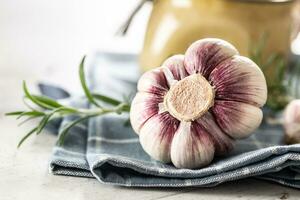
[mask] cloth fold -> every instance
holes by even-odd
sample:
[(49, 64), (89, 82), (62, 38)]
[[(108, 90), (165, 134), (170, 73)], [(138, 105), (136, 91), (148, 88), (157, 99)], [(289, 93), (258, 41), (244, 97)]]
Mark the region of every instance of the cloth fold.
[[(251, 177), (272, 181), (295, 188), (300, 188), (300, 145), (283, 145), (283, 131), (281, 126), (273, 126), (263, 123), (257, 131), (249, 138), (237, 141), (235, 149), (231, 154), (224, 157), (218, 157), (208, 166), (199, 170), (179, 169), (170, 164), (164, 164), (151, 159), (143, 150), (136, 135), (130, 126), (124, 126), (129, 114), (110, 114), (104, 116), (93, 118), (72, 128), (66, 137), (63, 146), (54, 146), (49, 169), (54, 174), (97, 178), (102, 183), (125, 186), (144, 187), (182, 187), (193, 186), (210, 187), (228, 181)], [(119, 99), (135, 93), (136, 84), (139, 75), (136, 55), (109, 53), (99, 53), (90, 58), (88, 81), (93, 91), (99, 92)], [(80, 107), (89, 107), (84, 99), (71, 97), (70, 104)], [(44, 85), (42, 92), (46, 95), (56, 96), (48, 93), (55, 93), (55, 89), (49, 89)], [(75, 118), (68, 117), (61, 120), (60, 128)]]

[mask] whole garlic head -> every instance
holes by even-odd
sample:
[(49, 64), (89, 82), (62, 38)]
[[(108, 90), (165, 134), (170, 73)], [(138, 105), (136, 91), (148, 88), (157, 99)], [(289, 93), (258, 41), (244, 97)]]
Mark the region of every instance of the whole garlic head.
[(238, 51), (229, 43), (220, 39), (207, 38), (194, 42), (187, 50), (185, 55), (176, 55), (169, 58), (158, 68), (147, 72), (142, 75), (138, 83), (138, 91), (131, 105), (130, 118), (133, 129), (139, 136), (142, 147), (152, 158), (164, 162), (172, 162), (177, 168), (198, 168), (208, 165), (213, 159), (215, 155), (224, 155), (232, 149), (234, 140), (247, 137), (260, 125), (263, 115), (260, 108), (265, 104), (267, 96), (267, 88), (265, 78), (261, 70), (254, 62), (247, 58), (239, 55)]
[(300, 99), (296, 99), (296, 100), (291, 101), (287, 106), (284, 112), (284, 121), (285, 137), (286, 143), (292, 144), (295, 143), (300, 143)]

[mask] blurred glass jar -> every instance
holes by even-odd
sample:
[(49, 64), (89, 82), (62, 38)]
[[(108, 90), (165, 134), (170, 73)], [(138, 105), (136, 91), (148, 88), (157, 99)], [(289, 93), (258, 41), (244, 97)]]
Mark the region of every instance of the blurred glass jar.
[(250, 49), (261, 40), (263, 34), (267, 34), (267, 38), (264, 42), (263, 57), (265, 59), (275, 53), (285, 56), (289, 55), (293, 29), (292, 10), (295, 1), (291, 0), (154, 0), (153, 5), (153, 9), (148, 24), (143, 49), (140, 56), (140, 64), (142, 72), (159, 66), (168, 57), (175, 54), (183, 53), (190, 44), (196, 40), (207, 37), (215, 37), (224, 39), (235, 45), (242, 55), (249, 56)]

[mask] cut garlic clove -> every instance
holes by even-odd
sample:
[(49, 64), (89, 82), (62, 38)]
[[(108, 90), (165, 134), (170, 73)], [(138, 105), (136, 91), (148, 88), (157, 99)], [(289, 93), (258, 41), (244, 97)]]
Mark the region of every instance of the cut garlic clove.
[(213, 69), (220, 63), (226, 59), (239, 54), (236, 48), (232, 45), (226, 41), (214, 38), (206, 38), (208, 39), (203, 39), (193, 43), (186, 51), (184, 61), (186, 70), (190, 74), (198, 73), (202, 74), (207, 79)]
[(175, 167), (180, 168), (186, 168), (190, 169), (199, 168), (207, 165), (213, 160), (214, 154), (215, 149), (210, 137), (197, 123), (191, 122), (181, 122), (179, 127), (174, 136), (171, 146), (171, 160)]
[(179, 121), (177, 120), (166, 112), (164, 113), (158, 114), (150, 118), (142, 127), (139, 134), (140, 142), (144, 150), (153, 158), (162, 162), (166, 162), (166, 163), (171, 161), (170, 154), (170, 148), (173, 137), (179, 125)]
[(163, 101), (163, 97), (158, 95), (144, 92), (138, 92), (132, 102), (131, 106), (130, 115), (130, 119), (132, 127), (136, 133), (139, 133), (140, 129), (145, 122), (151, 117), (159, 113), (159, 104)]
[(232, 137), (236, 139), (240, 138), (244, 138), (250, 135), (260, 124), (262, 120), (263, 116), (261, 109), (255, 106), (248, 104), (240, 102), (230, 101), (216, 100), (214, 105), (212, 108), (213, 113), (218, 124), (221, 128), (225, 132)]
[(223, 132), (215, 121), (214, 117), (213, 116), (210, 112), (207, 112), (207, 113), (198, 119), (197, 122), (211, 137), (215, 147), (216, 155), (224, 155), (231, 151), (233, 148), (234, 140), (227, 135), (227, 134)]
[(167, 80), (168, 80), (169, 86), (173, 85), (175, 83), (180, 80), (184, 78), (188, 75), (185, 69), (184, 64), (184, 55), (175, 55), (169, 58), (162, 64), (164, 73)]
[(260, 69), (254, 62), (247, 58), (242, 56), (234, 56), (231, 58), (226, 60), (221, 63), (214, 69), (210, 75), (209, 79), (215, 89), (215, 93), (216, 99), (239, 101), (251, 104), (260, 107), (266, 103), (267, 97), (267, 87), (265, 78), (262, 71)]
[(160, 95), (164, 95), (168, 90), (169, 88), (168, 83), (164, 74), (162, 68), (158, 68), (144, 73), (139, 80), (137, 85), (138, 91), (151, 93)]

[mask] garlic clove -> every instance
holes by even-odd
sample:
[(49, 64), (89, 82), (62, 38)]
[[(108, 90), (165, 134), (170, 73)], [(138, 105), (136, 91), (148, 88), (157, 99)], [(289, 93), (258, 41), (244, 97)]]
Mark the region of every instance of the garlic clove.
[(207, 165), (213, 160), (215, 149), (210, 137), (197, 123), (191, 122), (181, 122), (179, 127), (174, 136), (171, 146), (171, 160), (175, 167), (180, 168), (189, 168), (187, 169), (199, 168)]
[(285, 133), (285, 139), (288, 144), (300, 143), (300, 100), (298, 99), (294, 100), (292, 100), (287, 106), (283, 114), (283, 122)]
[(168, 90), (169, 88), (168, 83), (164, 74), (163, 69), (162, 67), (155, 69), (144, 73), (139, 80), (137, 85), (138, 91), (152, 93), (160, 95), (164, 95)]
[(267, 87), (265, 78), (262, 71), (260, 69), (254, 62), (247, 58), (242, 56), (233, 56), (233, 57), (222, 62), (214, 69), (210, 75), (209, 79), (211, 83), (215, 89), (215, 93), (216, 99), (228, 100), (239, 101), (255, 105), (259, 107), (263, 106), (266, 102), (267, 98)]
[(174, 134), (179, 126), (179, 121), (177, 120), (166, 112), (155, 115), (148, 120), (147, 120), (140, 130), (139, 139), (140, 137), (140, 142), (144, 150), (153, 158), (162, 162), (171, 162), (170, 153), (170, 148)]
[(198, 73), (202, 74), (207, 79), (213, 69), (220, 63), (228, 58), (232, 57), (233, 55), (237, 55), (239, 54), (237, 50), (234, 46), (227, 42), (223, 40), (214, 38), (206, 38), (208, 39), (203, 39), (193, 43), (187, 50), (185, 54), (184, 62), (186, 70), (190, 74)]
[(175, 55), (169, 58), (162, 64), (164, 73), (166, 78), (167, 79), (169, 84), (168, 85), (170, 86), (177, 82), (178, 81), (184, 78), (188, 75), (185, 69), (184, 64), (184, 55)]
[(221, 130), (219, 126), (215, 121), (214, 117), (213, 116), (210, 112), (208, 112), (196, 121), (211, 137), (215, 147), (216, 155), (224, 155), (231, 151), (233, 148), (234, 140)]
[(155, 115), (159, 113), (159, 104), (163, 102), (163, 97), (159, 95), (143, 92), (138, 92), (132, 102), (131, 106), (130, 115), (130, 119), (132, 127), (136, 133), (139, 133), (140, 129), (145, 122), (150, 118)]
[(260, 124), (262, 120), (263, 116), (261, 109), (255, 106), (245, 103), (232, 101), (216, 100), (214, 105), (212, 108), (213, 113), (218, 124), (222, 130), (235, 139), (244, 138), (250, 135)]

